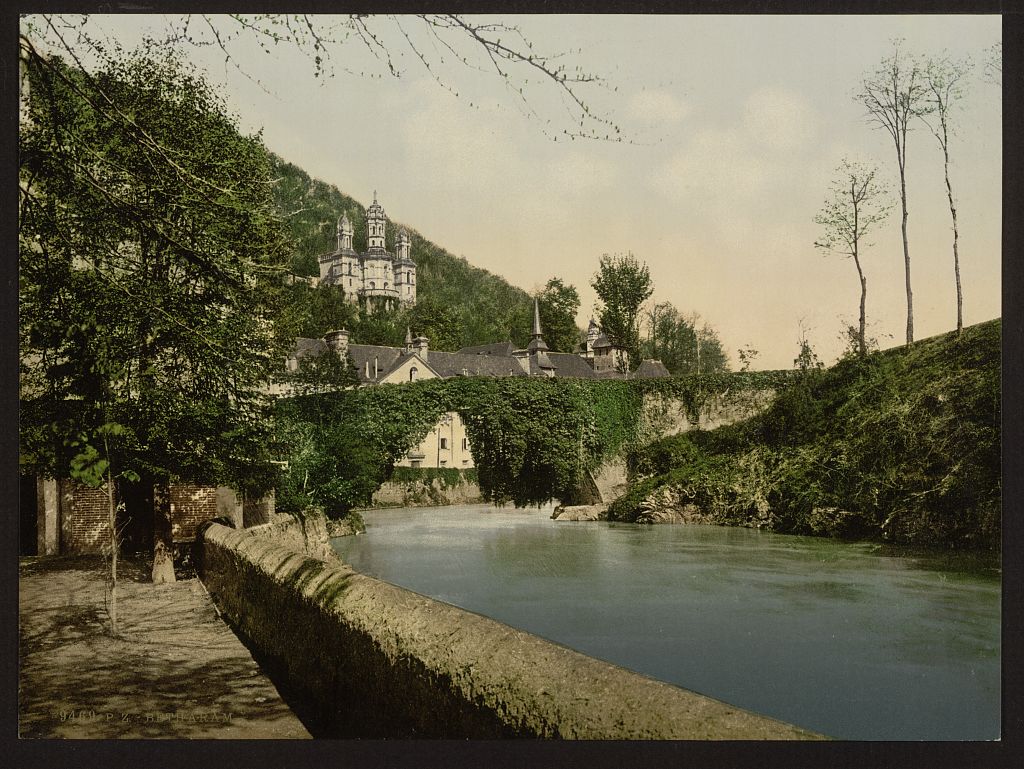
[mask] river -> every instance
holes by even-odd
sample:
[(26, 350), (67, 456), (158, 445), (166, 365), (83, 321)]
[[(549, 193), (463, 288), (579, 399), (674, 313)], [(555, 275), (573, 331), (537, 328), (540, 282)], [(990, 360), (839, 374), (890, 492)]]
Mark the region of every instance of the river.
[(915, 556), (876, 545), (711, 526), (553, 522), (550, 508), (523, 510), (482, 506), (366, 511), (366, 534), (332, 540), (337, 552), (358, 571), (492, 618), (640, 673), (837, 738), (867, 740), (989, 740), (1000, 736), (1000, 575), (996, 563), (967, 557)]

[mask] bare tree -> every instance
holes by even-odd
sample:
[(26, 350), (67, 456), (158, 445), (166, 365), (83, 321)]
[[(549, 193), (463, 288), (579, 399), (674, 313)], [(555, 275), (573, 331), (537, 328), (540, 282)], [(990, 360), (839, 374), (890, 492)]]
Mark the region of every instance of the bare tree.
[(823, 227), (823, 236), (814, 244), (818, 248), (852, 258), (856, 266), (861, 290), (860, 295), (858, 341), (858, 351), (861, 357), (866, 356), (866, 279), (861, 261), (862, 251), (867, 244), (863, 242), (864, 238), (887, 217), (891, 207), (888, 203), (887, 189), (877, 179), (877, 168), (856, 163), (844, 159), (837, 170), (829, 198), (822, 209), (815, 217), (815, 222)]
[(928, 111), (928, 91), (922, 66), (919, 61), (901, 50), (901, 41), (893, 41), (894, 51), (875, 71), (865, 77), (855, 97), (866, 109), (868, 121), (879, 128), (883, 128), (892, 138), (896, 152), (900, 179), (900, 194), (902, 214), (902, 232), (907, 303), (906, 343), (912, 343), (914, 338), (911, 271), (907, 229), (906, 162), (907, 136), (911, 122)]
[[(239, 49), (255, 41), (267, 55), (288, 45), (309, 60), (314, 78), (331, 78), (338, 72), (361, 77), (403, 77), (410, 71), (407, 60), (424, 69), (438, 85), (457, 96), (465, 96), (456, 84), (467, 70), (493, 75), (501, 82), (508, 95), (545, 135), (556, 141), (583, 138), (620, 142), (624, 140), (619, 126), (599, 110), (592, 108), (588, 96), (596, 88), (610, 90), (602, 77), (583, 69), (574, 59), (580, 50), (545, 52), (538, 50), (518, 25), (492, 19), (481, 20), (456, 14), (376, 15), (242, 14), (184, 14), (152, 17), (153, 25), (148, 29), (144, 44), (151, 49), (184, 51), (191, 48), (212, 48), (223, 54), (225, 64), (263, 87), (257, 72), (240, 61)], [(42, 14), (24, 17), (23, 29), (35, 40), (50, 45), (56, 52), (71, 56), (82, 67), (85, 58), (112, 59), (121, 55), (117, 39), (102, 29), (103, 16)], [(564, 114), (558, 115), (539, 105), (542, 101), (559, 104)]]
[(936, 138), (943, 152), (945, 181), (952, 222), (954, 267), (957, 302), (957, 332), (961, 332), (963, 327), (962, 306), (962, 292), (958, 248), (958, 232), (957, 213), (949, 171), (949, 138), (952, 130), (951, 113), (964, 95), (964, 82), (973, 67), (969, 59), (953, 60), (947, 57), (937, 60), (930, 60), (925, 69), (925, 79), (928, 89), (928, 99), (930, 106), (930, 115), (934, 115), (934, 119), (929, 119), (929, 115), (923, 115), (922, 119)]

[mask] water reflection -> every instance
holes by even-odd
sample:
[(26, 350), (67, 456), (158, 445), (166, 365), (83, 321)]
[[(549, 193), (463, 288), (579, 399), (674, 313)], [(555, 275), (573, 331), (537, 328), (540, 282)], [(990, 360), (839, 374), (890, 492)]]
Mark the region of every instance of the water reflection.
[(359, 570), (489, 616), (628, 668), (834, 736), (852, 739), (993, 739), (999, 736), (1000, 584), (984, 559), (952, 558), (943, 568), (941, 556), (903, 555), (889, 548), (720, 527), (551, 522), (548, 511), (466, 507), (367, 512), (367, 535), (335, 541), (340, 553)]

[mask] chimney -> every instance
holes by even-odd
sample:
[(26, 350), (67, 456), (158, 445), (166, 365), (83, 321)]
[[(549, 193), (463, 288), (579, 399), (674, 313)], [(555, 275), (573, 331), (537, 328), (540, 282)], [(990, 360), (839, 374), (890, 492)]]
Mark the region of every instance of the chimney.
[(348, 352), (349, 334), (347, 330), (341, 329), (326, 333), (323, 338), (328, 347), (336, 353), (340, 358), (344, 359)]
[(428, 338), (421, 335), (412, 340), (412, 350), (418, 354), (424, 361), (428, 360), (429, 351)]

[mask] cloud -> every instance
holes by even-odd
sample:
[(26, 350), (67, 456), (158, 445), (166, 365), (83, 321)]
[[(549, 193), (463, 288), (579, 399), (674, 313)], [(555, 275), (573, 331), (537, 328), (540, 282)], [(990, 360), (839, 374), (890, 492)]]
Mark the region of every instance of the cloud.
[(582, 195), (609, 190), (616, 181), (617, 171), (614, 165), (605, 159), (599, 158), (594, 154), (586, 154), (576, 151), (571, 151), (560, 155), (557, 160), (546, 167), (547, 183), (543, 186), (560, 193), (569, 193)]
[(743, 127), (752, 140), (771, 151), (788, 152), (804, 147), (813, 142), (818, 132), (820, 120), (816, 112), (802, 96), (788, 89), (777, 87), (764, 87), (749, 96), (744, 104)]
[(674, 125), (680, 123), (690, 112), (689, 106), (667, 91), (645, 89), (635, 94), (629, 101), (626, 114), (628, 118), (637, 122), (649, 125)]
[(732, 121), (705, 126), (689, 134), (652, 177), (653, 187), (692, 215), (713, 226), (721, 243), (732, 246), (751, 236), (752, 221), (777, 208), (779, 201), (801, 195), (803, 177), (812, 169), (816, 172), (822, 148), (816, 140), (820, 122), (818, 115), (798, 93), (779, 87), (764, 87), (753, 92), (739, 105)]
[(707, 202), (732, 199), (738, 197), (747, 198), (762, 191), (765, 185), (767, 169), (764, 159), (756, 152), (752, 142), (740, 131), (733, 129), (721, 130), (704, 129), (693, 135), (687, 143), (673, 154), (653, 179), (654, 186), (672, 198)]
[(415, 107), (404, 117), (401, 130), (404, 149), (412, 165), (411, 172), (429, 177), (434, 186), (446, 190), (470, 190), (482, 192), (494, 189), (504, 179), (506, 184), (520, 177), (524, 169), (509, 146), (498, 134), (489, 118), (460, 102), (457, 97), (437, 87), (435, 83), (426, 80), (418, 83), (414, 93)]

